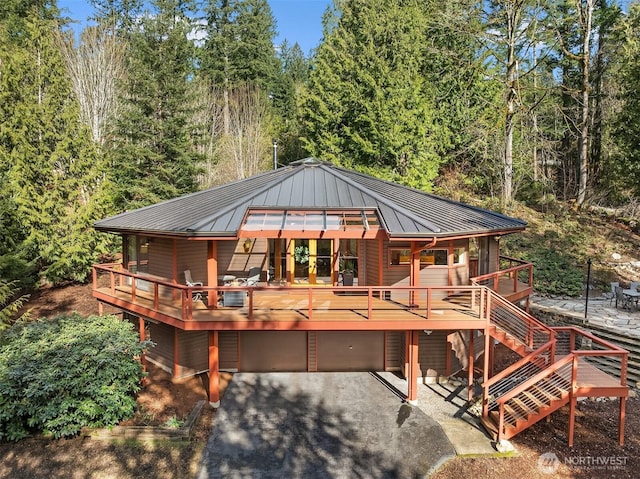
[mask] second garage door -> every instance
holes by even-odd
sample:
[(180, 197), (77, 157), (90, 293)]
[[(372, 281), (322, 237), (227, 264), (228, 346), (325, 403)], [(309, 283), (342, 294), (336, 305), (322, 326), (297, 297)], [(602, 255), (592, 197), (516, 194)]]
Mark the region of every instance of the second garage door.
[(320, 331), (318, 335), (317, 345), (318, 357), (318, 371), (384, 371), (384, 332), (380, 331)]

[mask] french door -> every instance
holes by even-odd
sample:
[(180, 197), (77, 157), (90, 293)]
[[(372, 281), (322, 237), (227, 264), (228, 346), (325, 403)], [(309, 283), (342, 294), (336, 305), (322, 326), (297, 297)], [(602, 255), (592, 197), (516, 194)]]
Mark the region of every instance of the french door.
[(291, 241), (291, 256), (293, 279), (293, 284), (326, 285), (333, 285), (333, 240), (329, 239), (296, 239)]

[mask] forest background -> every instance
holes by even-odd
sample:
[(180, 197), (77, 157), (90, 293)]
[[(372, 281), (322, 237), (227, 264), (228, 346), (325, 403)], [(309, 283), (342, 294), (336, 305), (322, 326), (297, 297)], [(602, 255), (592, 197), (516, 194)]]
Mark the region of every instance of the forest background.
[[(94, 220), (251, 175), (310, 156), (412, 187), (519, 216), (525, 207), (541, 211), (583, 211), (588, 207), (628, 207), (635, 213), (640, 193), (640, 6), (607, 0), (513, 0), (477, 2), (464, 0), (335, 0), (323, 16), (323, 39), (307, 57), (296, 43), (274, 44), (276, 25), (267, 0), (92, 0), (96, 21), (77, 37), (53, 0), (3, 0), (0, 11), (0, 280), (21, 287), (87, 281), (94, 262), (108, 259), (119, 248), (114, 237), (93, 231)], [(566, 266), (555, 258), (551, 262), (566, 272)]]

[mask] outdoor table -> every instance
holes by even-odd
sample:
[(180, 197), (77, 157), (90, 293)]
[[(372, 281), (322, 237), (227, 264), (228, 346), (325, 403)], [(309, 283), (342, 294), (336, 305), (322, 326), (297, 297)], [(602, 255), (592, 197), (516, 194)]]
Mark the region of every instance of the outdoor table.
[(636, 289), (623, 289), (623, 295), (625, 295), (633, 304), (636, 309), (638, 305), (638, 301), (640, 300), (640, 292)]

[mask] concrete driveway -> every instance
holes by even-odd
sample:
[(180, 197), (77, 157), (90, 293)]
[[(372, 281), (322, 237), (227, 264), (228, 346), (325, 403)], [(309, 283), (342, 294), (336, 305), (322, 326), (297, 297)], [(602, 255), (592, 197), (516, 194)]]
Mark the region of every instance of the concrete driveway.
[(375, 373), (236, 373), (223, 398), (215, 419), (213, 430), (202, 459), (197, 479), (218, 478), (409, 478), (425, 477), (446, 460), (456, 455), (454, 448), (438, 423), (417, 408), (403, 402), (400, 392)]

